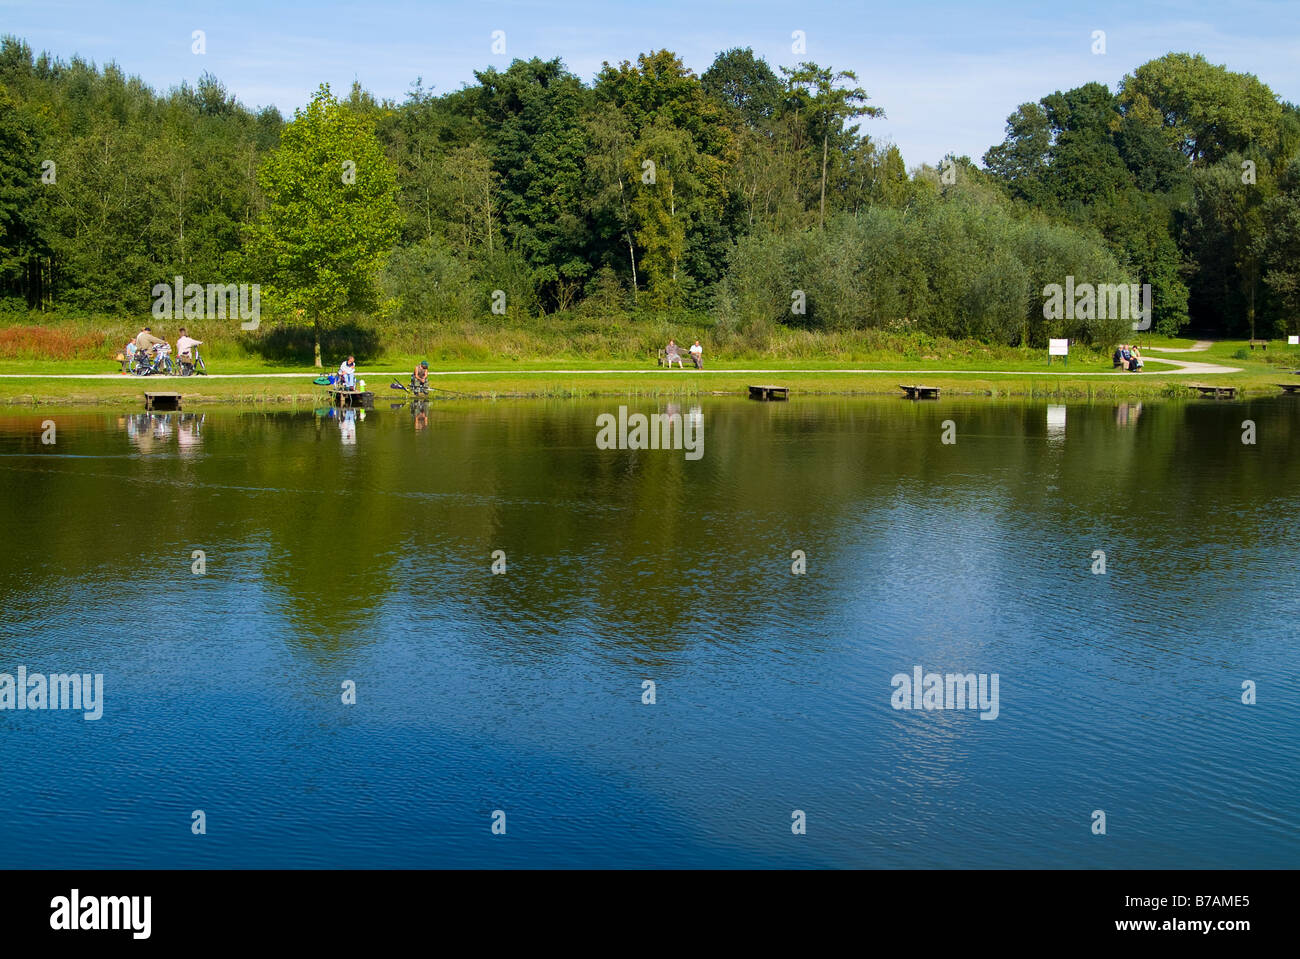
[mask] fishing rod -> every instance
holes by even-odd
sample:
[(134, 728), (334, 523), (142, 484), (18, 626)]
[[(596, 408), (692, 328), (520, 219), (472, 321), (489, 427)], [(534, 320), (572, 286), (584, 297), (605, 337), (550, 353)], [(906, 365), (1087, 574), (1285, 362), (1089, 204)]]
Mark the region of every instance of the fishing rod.
[[(395, 380), (390, 385), (390, 389), (397, 389), (414, 395), (414, 390)], [(468, 396), (464, 393), (430, 386), (426, 386), (425, 390), (435, 390), (443, 392), (447, 392), (459, 396)]]

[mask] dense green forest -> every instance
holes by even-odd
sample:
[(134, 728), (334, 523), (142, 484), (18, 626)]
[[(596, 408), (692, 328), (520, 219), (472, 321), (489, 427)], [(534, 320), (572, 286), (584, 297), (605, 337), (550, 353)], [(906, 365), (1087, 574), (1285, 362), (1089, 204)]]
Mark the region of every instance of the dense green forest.
[(503, 316), (512, 321), (562, 314), (626, 323), (650, 313), (706, 315), (719, 336), (760, 337), (780, 324), (816, 330), (888, 329), (1034, 346), (1057, 334), (1105, 345), (1124, 335), (1128, 323), (1089, 318), (1044, 320), (1045, 283), (1151, 283), (1156, 330), (1267, 336), (1300, 331), (1300, 111), (1256, 79), (1182, 53), (1142, 65), (1111, 89), (1095, 82), (1018, 106), (1008, 119), (1006, 137), (980, 159), (946, 156), (908, 169), (897, 148), (871, 138), (871, 119), (883, 112), (850, 72), (809, 63), (774, 68), (745, 48), (724, 52), (698, 77), (666, 49), (605, 68), (587, 85), (556, 60), (515, 61), (504, 71), (489, 67), (462, 89), (436, 95), (416, 80), (404, 102), (378, 101), (356, 84), (345, 99), (324, 88), (293, 119), (243, 106), (211, 75), (160, 94), (116, 67), (35, 55), (23, 41), (6, 37), (0, 50), (0, 310), (13, 322), (48, 322), (64, 316), (148, 316), (155, 284), (183, 275), (188, 283), (261, 283), (268, 325), (353, 320), (389, 327), (456, 326)]

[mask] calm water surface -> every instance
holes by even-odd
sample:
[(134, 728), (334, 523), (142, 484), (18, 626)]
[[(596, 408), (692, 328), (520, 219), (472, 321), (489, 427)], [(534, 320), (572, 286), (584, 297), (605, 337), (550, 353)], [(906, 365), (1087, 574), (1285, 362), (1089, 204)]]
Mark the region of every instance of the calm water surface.
[[(426, 416), (384, 408), (346, 421), (320, 413), (4, 414), (0, 421), (0, 673), (102, 672), (105, 706), (98, 722), (69, 711), (0, 710), (0, 867), (842, 866), (847, 867), (1293, 867), (1300, 861), (1300, 670), (1297, 666), (1298, 401), (1090, 404), (795, 399), (785, 405), (707, 398), (678, 405), (634, 401), (633, 412), (677, 412), (703, 420), (704, 452), (598, 450), (595, 419), (619, 401), (431, 402)], [(999, 674), (999, 714), (893, 709), (891, 677), (924, 671)], [(807, 813), (807, 835), (792, 834), (792, 810)], [(493, 810), (506, 812), (507, 835), (491, 834)], [(207, 835), (191, 834), (191, 813), (205, 811)], [(807, 573), (793, 576), (791, 551), (805, 551)], [(57, 422), (57, 442), (40, 443), (45, 418)], [(1090, 831), (1096, 809), (1107, 813), (1107, 835)], [(1243, 420), (1256, 422), (1257, 443), (1241, 443)], [(493, 550), (505, 551), (506, 574), (492, 575)], [(193, 550), (206, 553), (206, 574), (191, 573)], [(1244, 681), (1257, 683), (1257, 704), (1242, 704)], [(940, 443), (944, 420), (956, 425), (956, 444)], [(655, 704), (642, 704), (643, 680), (655, 682)], [(356, 705), (341, 702), (346, 680), (356, 682)], [(1106, 575), (1093, 575), (1095, 550), (1105, 551)]]

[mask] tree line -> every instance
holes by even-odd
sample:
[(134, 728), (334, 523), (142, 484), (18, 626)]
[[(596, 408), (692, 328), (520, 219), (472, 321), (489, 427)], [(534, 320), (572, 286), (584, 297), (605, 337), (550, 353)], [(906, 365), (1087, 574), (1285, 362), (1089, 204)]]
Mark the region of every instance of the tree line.
[(274, 108), (249, 110), (210, 75), (160, 93), (111, 65), (57, 60), (10, 36), (0, 43), (0, 310), (11, 316), (148, 315), (157, 283), (260, 283), (272, 321), (326, 323), (348, 316), (411, 326), (574, 313), (619, 322), (666, 310), (704, 314), (737, 336), (761, 337), (780, 324), (825, 331), (884, 327), (1034, 346), (1057, 334), (1108, 345), (1127, 328), (1113, 317), (1043, 318), (1043, 287), (1071, 276), (1081, 283), (1150, 283), (1157, 330), (1268, 336), (1297, 331), (1300, 320), (1300, 113), (1257, 79), (1185, 54), (1171, 54), (1138, 67), (1113, 92), (1098, 82), (1022, 105), (1008, 118), (1006, 138), (975, 162), (952, 155), (908, 169), (897, 147), (871, 138), (871, 119), (882, 114), (852, 72), (806, 62), (775, 69), (748, 49), (726, 50), (699, 76), (666, 49), (603, 68), (588, 85), (553, 58), (476, 71), (473, 84), (437, 96), (417, 80), (402, 103), (376, 99), (357, 84), (342, 98), (325, 87), (288, 121)]

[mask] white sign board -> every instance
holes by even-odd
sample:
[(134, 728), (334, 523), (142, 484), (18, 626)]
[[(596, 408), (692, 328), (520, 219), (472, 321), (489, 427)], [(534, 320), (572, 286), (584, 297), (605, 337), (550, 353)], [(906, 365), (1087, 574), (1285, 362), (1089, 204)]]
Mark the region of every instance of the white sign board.
[(1068, 339), (1049, 339), (1049, 356), (1067, 356), (1069, 343)]
[(1294, 335), (1290, 335), (1288, 338), (1288, 345), (1300, 345), (1300, 336)]

